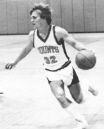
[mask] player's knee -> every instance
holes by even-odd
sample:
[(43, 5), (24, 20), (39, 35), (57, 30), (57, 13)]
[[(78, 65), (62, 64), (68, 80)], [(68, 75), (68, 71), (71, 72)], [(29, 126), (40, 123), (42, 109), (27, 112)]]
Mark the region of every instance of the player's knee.
[(84, 99), (80, 98), (75, 101), (79, 104), (80, 104), (84, 101), (82, 100)]
[[(65, 103), (66, 105), (67, 100), (65, 94), (65, 93), (62, 87), (63, 87), (63, 83), (60, 81), (58, 82), (51, 82), (50, 86), (51, 84), (51, 89), (57, 100), (58, 100), (62, 107), (64, 107)], [(56, 86), (56, 87), (55, 88), (55, 86)], [(53, 87), (54, 87), (54, 88), (53, 89)]]
[(66, 105), (66, 102), (67, 100), (65, 96), (56, 96), (57, 99), (63, 108), (64, 105)]
[(56, 93), (55, 91), (55, 96), (58, 101), (62, 103), (65, 101), (65, 95), (63, 90), (59, 88), (60, 89), (57, 89)]
[(73, 99), (79, 104), (81, 104), (83, 101), (83, 96), (79, 96), (79, 97)]

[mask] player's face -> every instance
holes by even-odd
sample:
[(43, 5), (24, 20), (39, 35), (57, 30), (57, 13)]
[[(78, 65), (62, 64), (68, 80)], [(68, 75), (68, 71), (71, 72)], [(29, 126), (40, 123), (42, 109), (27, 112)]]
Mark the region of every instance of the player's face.
[(42, 26), (43, 20), (44, 19), (40, 18), (40, 16), (38, 12), (37, 11), (36, 9), (32, 14), (31, 17), (31, 21), (34, 27), (34, 28), (38, 29)]

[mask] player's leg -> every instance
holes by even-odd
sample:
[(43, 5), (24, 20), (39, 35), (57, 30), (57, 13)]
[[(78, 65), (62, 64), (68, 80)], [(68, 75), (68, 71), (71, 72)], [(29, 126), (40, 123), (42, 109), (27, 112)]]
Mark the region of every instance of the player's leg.
[(69, 101), (66, 97), (64, 89), (64, 85), (63, 81), (59, 80), (61, 81), (54, 81), (50, 82), (50, 87), (52, 92), (63, 108), (65, 108), (69, 106), (71, 102), (72, 101)]
[(86, 78), (85, 77), (82, 81), (81, 79), (82, 92), (83, 90), (88, 92), (89, 91), (92, 95), (97, 96), (98, 94), (98, 90), (97, 89), (92, 82), (94, 80), (90, 80)]
[(81, 88), (80, 83), (76, 83), (78, 84), (72, 84), (69, 88), (72, 98), (78, 103), (79, 103), (79, 104), (83, 102), (84, 98)]
[(98, 90), (96, 89), (95, 89), (89, 85), (88, 91), (90, 92), (95, 96), (99, 95), (98, 94)]
[(73, 78), (71, 83), (68, 87), (68, 88), (70, 91), (72, 97), (77, 103), (81, 103), (83, 100), (83, 96), (81, 88), (79, 81), (79, 79), (74, 69), (73, 70)]
[(78, 112), (74, 104), (68, 99), (66, 97), (64, 89), (64, 85), (63, 81), (52, 81), (51, 83), (50, 81), (50, 86), (52, 91), (56, 98), (59, 102), (61, 105), (66, 111), (67, 112), (71, 115), (76, 119), (77, 122), (78, 120), (78, 124), (80, 121), (81, 125), (77, 128), (81, 129), (85, 128), (86, 129), (87, 125), (88, 125), (83, 115), (80, 114), (79, 111)]
[[(78, 103), (82, 103), (84, 99), (84, 98), (81, 88), (79, 81), (79, 79), (74, 69), (73, 70), (73, 76), (72, 83), (68, 86), (68, 90), (69, 89), (73, 99)], [(71, 107), (72, 109), (71, 113), (72, 112), (74, 111), (74, 113), (72, 113), (77, 115), (77, 117), (80, 116), (79, 119), (75, 119), (78, 121), (78, 126), (74, 129), (87, 129), (88, 125), (87, 121), (85, 120), (84, 116), (77, 113), (78, 112), (75, 108), (74, 110), (73, 104), (72, 107), (70, 105), (67, 109), (67, 110), (71, 110)]]
[(72, 83), (68, 86), (68, 90), (69, 89), (71, 94), (73, 98), (77, 103), (81, 103), (85, 101), (86, 97), (84, 93), (84, 91), (88, 92), (88, 91), (92, 93), (92, 94), (96, 96), (98, 94), (97, 90), (96, 90), (93, 88), (92, 87), (89, 83), (85, 82), (86, 84), (86, 86), (81, 86), (80, 81), (79, 83), (79, 79), (74, 69), (73, 70), (73, 78)]

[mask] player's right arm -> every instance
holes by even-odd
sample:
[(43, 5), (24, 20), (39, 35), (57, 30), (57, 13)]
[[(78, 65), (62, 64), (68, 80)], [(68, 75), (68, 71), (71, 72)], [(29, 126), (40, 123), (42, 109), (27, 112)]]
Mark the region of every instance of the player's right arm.
[(13, 63), (10, 63), (6, 64), (5, 68), (8, 69), (13, 69), (11, 68), (15, 67), (15, 65), (17, 65), (19, 61), (20, 61), (28, 55), (33, 48), (33, 35), (34, 31), (31, 31), (29, 34), (28, 43), (24, 48), (16, 59)]

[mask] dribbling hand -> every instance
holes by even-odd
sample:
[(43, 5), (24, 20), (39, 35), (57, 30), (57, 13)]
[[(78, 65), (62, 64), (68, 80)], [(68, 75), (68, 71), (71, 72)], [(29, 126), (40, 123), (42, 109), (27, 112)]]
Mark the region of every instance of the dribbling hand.
[(13, 63), (9, 63), (5, 65), (5, 69), (9, 69), (10, 70), (15, 67), (15, 64)]

